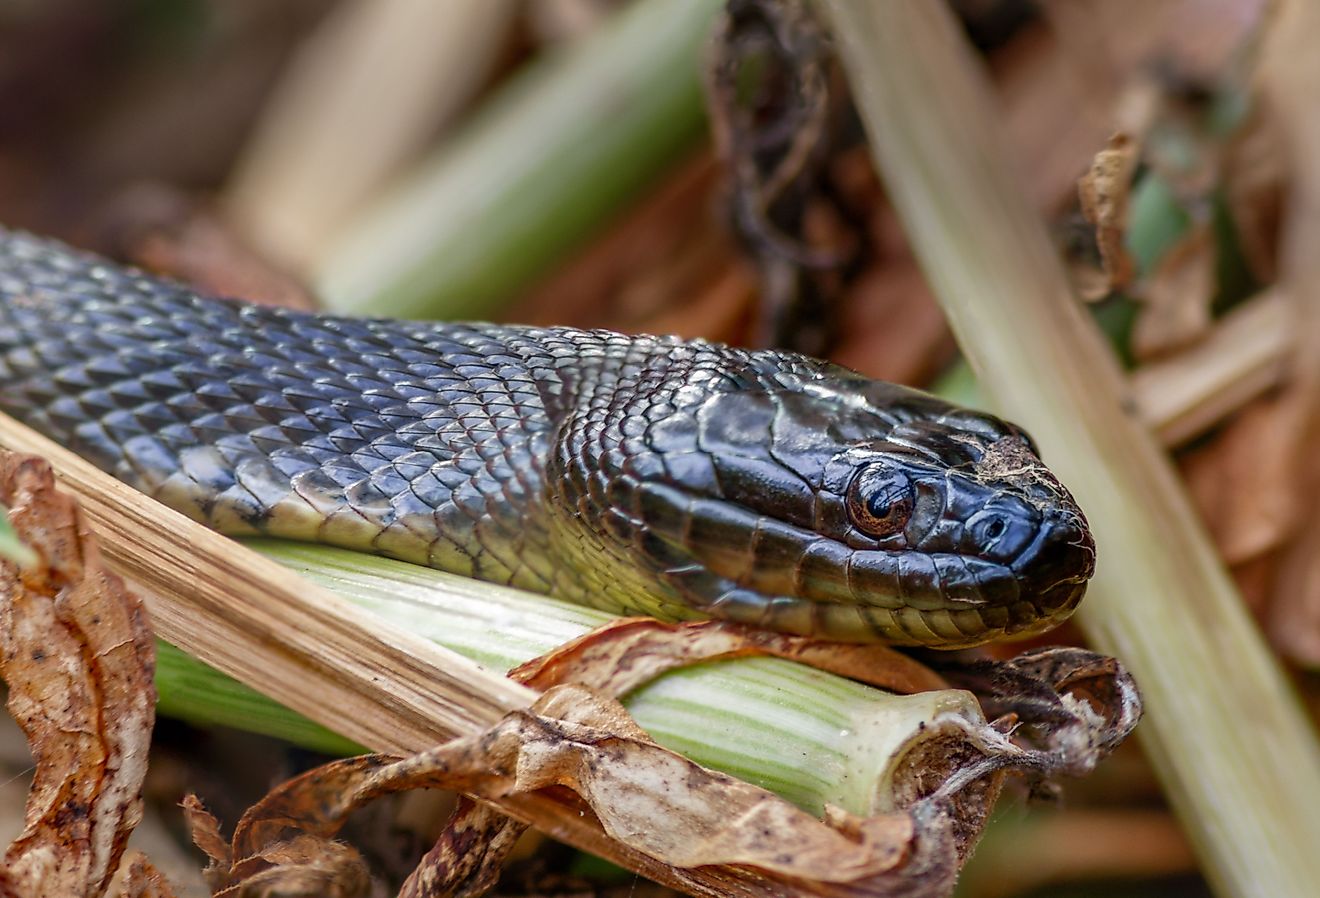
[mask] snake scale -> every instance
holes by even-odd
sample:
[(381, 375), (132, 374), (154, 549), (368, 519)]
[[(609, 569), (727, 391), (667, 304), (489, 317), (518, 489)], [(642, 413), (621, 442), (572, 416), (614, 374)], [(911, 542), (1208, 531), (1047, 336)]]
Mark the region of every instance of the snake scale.
[(0, 407), (156, 499), (230, 535), (263, 534), (359, 549), (611, 609), (674, 619), (712, 617), (823, 638), (953, 648), (1045, 630), (1072, 613), (1094, 568), (1094, 545), (1081, 510), (1039, 459), (1030, 439), (1013, 424), (801, 355), (604, 331), (329, 317), (217, 299), (26, 234), (0, 230)]

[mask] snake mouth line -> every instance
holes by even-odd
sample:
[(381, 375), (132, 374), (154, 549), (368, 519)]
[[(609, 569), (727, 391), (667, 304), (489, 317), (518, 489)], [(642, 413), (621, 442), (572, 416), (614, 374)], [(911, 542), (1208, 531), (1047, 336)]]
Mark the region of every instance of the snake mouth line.
[[(887, 641), (898, 644), (961, 648), (1008, 635), (1036, 633), (1056, 625), (1073, 610), (1085, 590), (1086, 576), (1077, 573), (1061, 580), (1053, 563), (1040, 570), (1015, 570), (1015, 565), (962, 554), (861, 549), (728, 502), (720, 502), (721, 540), (692, 529), (688, 522), (702, 518), (702, 503), (714, 501), (673, 486), (648, 484), (648, 551), (661, 579), (681, 593), (683, 602), (703, 614), (755, 626), (849, 642)], [(1014, 561), (1028, 562), (1040, 553), (1041, 543), (1033, 541), (1032, 549)], [(1038, 593), (1031, 591), (1033, 582), (1049, 585)]]
[[(878, 639), (894, 645), (950, 649), (967, 648), (1002, 638), (1025, 638), (1050, 630), (1069, 616), (1084, 595), (1086, 582), (1060, 583), (1045, 595), (1025, 598), (1012, 604), (983, 607), (946, 607), (921, 609), (906, 605), (894, 607), (761, 595), (724, 580), (726, 588), (718, 600), (701, 607), (702, 614), (759, 627), (842, 642), (873, 642)], [(715, 585), (707, 575), (706, 588)]]

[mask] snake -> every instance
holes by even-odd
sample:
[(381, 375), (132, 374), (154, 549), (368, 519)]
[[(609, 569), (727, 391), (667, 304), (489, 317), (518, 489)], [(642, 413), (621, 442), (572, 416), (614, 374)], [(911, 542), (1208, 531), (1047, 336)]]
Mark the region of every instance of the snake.
[(996, 417), (801, 354), (601, 330), (340, 317), (218, 298), (24, 232), (0, 229), (0, 410), (59, 442), (145, 494), (225, 534), (310, 541), (382, 555), (619, 612), (676, 620), (711, 618), (820, 639), (953, 649), (1044, 632), (1072, 614), (1094, 570), (1095, 545), (1084, 515), (1021, 428)]

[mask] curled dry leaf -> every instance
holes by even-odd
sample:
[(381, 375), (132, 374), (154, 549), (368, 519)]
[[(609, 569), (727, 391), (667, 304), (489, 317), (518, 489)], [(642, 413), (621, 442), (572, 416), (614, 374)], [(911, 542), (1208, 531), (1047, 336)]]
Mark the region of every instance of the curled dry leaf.
[(122, 880), (116, 894), (116, 898), (174, 898), (174, 893), (164, 878), (141, 852), (132, 852), (125, 859), (125, 868)]
[(371, 889), (370, 875), (362, 858), (357, 851), (347, 844), (312, 835), (302, 834), (263, 846), (254, 854), (235, 866), (233, 871), (236, 884), (215, 890), (212, 898), (284, 898), (288, 896), (317, 896), (321, 898), (367, 898)]
[[(911, 813), (894, 813), (863, 819), (835, 810), (823, 822), (770, 793), (695, 764), (650, 742), (618, 703), (582, 687), (562, 686), (549, 690), (531, 710), (513, 712), (484, 734), (459, 740), (401, 761), (378, 756), (349, 759), (319, 768), (276, 789), (247, 813), (234, 834), (231, 890), (243, 884), (243, 874), (272, 876), (267, 848), (303, 835), (331, 839), (351, 812), (378, 796), (414, 788), (451, 788), (484, 798), (501, 798), (526, 791), (568, 788), (581, 802), (582, 813), (594, 813), (607, 833), (641, 852), (681, 869), (711, 865), (750, 867), (784, 885), (785, 893), (798, 893), (805, 883), (831, 887), (840, 894), (866, 894), (884, 881), (907, 882), (909, 860), (921, 856), (923, 869), (954, 870), (958, 852), (948, 821), (947, 801), (924, 813), (933, 821), (925, 831)], [(413, 877), (434, 880), (435, 870), (422, 870)], [(447, 859), (459, 858), (460, 852), (450, 850)]]
[(504, 860), (527, 827), (490, 806), (478, 803), (462, 795), (444, 831), (434, 847), (425, 855), (399, 893), (398, 898), (429, 898), (436, 895), (480, 895), (492, 888), (497, 880)]
[(849, 645), (713, 621), (672, 624), (646, 618), (627, 618), (610, 622), (510, 671), (510, 677), (539, 690), (572, 681), (618, 697), (671, 669), (705, 661), (754, 655), (770, 655), (800, 662), (893, 692), (908, 693), (948, 688), (940, 676), (907, 655), (883, 645)]
[(1112, 136), (1104, 149), (1097, 153), (1088, 171), (1079, 181), (1078, 190), (1082, 212), (1094, 228), (1108, 287), (1112, 290), (1126, 286), (1134, 276), (1135, 266), (1124, 245), (1129, 194), (1138, 158), (1139, 146), (1128, 134), (1120, 133)]
[[(1058, 647), (1027, 651), (1007, 661), (951, 661), (941, 670), (952, 682), (976, 693), (987, 714), (996, 718), (992, 726), (1004, 732), (1013, 731), (1025, 746), (986, 761), (1004, 764), (1028, 776), (1040, 790), (1052, 790), (1051, 778), (1058, 775), (1085, 776), (1133, 732), (1144, 710), (1134, 679), (1116, 659), (1083, 649)], [(950, 778), (944, 788), (957, 788), (959, 778), (976, 772), (971, 768)]]
[[(904, 760), (916, 769), (904, 780), (913, 786), (897, 809), (864, 819), (830, 807), (822, 821), (769, 792), (704, 768), (651, 742), (618, 702), (582, 685), (550, 685), (532, 709), (512, 712), (491, 729), (400, 761), (379, 755), (343, 760), (310, 772), (274, 790), (240, 820), (230, 847), (217, 844), (218, 831), (209, 815), (198, 814), (208, 855), (231, 864), (217, 879), (219, 894), (237, 894), (259, 876), (267, 886), (306, 874), (308, 856), (282, 867), (277, 851), (296, 843), (307, 851), (339, 851), (331, 841), (349, 814), (379, 796), (414, 788), (446, 788), (497, 801), (535, 790), (595, 818), (611, 837), (677, 871), (718, 868), (734, 879), (750, 874), (783, 894), (936, 896), (946, 894), (960, 864), (978, 837), (1004, 771), (1017, 768), (1039, 779), (1061, 772), (1082, 774), (1130, 732), (1141, 709), (1127, 674), (1111, 659), (1077, 650), (1031, 653), (1009, 662), (965, 665), (953, 671), (1031, 736), (1026, 749), (1006, 738), (1004, 719), (996, 727), (967, 720), (960, 739), (941, 743), (939, 757), (916, 751)], [(523, 670), (524, 678), (544, 685), (558, 676), (580, 675), (610, 689), (625, 689), (667, 667), (698, 657), (745, 652), (757, 639), (737, 627), (664, 626), (646, 622), (627, 622), (600, 630)], [(433, 894), (477, 894), (494, 881), (499, 863), (523, 827), (495, 811), (464, 801), (446, 833), (399, 893), (407, 898)], [(918, 676), (896, 663), (892, 680)], [(642, 672), (608, 672), (636, 665)], [(694, 645), (686, 652), (665, 642)], [(917, 679), (940, 682), (928, 672)]]
[(353, 898), (370, 894), (370, 877), (362, 858), (352, 847), (316, 834), (295, 833), (288, 839), (270, 838), (235, 864), (230, 844), (221, 835), (219, 821), (207, 811), (196, 796), (189, 794), (181, 804), (193, 842), (211, 861), (204, 873), (214, 896), (254, 896), (311, 895)]
[(194, 794), (187, 794), (181, 803), (186, 827), (194, 844), (206, 855), (210, 862), (204, 873), (214, 890), (218, 878), (227, 875), (232, 860), (229, 845), (221, 833), (219, 821), (205, 808), (200, 800)]
[(154, 718), (154, 646), (143, 606), (108, 570), (75, 502), (57, 490), (48, 464), (36, 457), (5, 454), (0, 455), (0, 502), (8, 506), (15, 529), (39, 560), (20, 570), (11, 563), (0, 562), (0, 641), (4, 678), (9, 687), (9, 709), (26, 734), (37, 766), (22, 831), (5, 854), (3, 876), (10, 889), (25, 896), (98, 896), (104, 893), (119, 863), (128, 837), (141, 815), (141, 790)]

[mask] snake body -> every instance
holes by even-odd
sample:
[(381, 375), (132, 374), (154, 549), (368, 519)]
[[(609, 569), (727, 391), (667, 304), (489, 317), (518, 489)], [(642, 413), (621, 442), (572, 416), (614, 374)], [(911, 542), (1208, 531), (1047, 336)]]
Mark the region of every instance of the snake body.
[(219, 300), (29, 235), (0, 231), (0, 407), (151, 496), (225, 533), (269, 535), (355, 548), (612, 609), (673, 619), (712, 617), (831, 639), (956, 647), (1049, 628), (1072, 612), (1093, 569), (1094, 549), (1084, 517), (1017, 426), (796, 353), (743, 350), (705, 342), (572, 329), (350, 319)]

